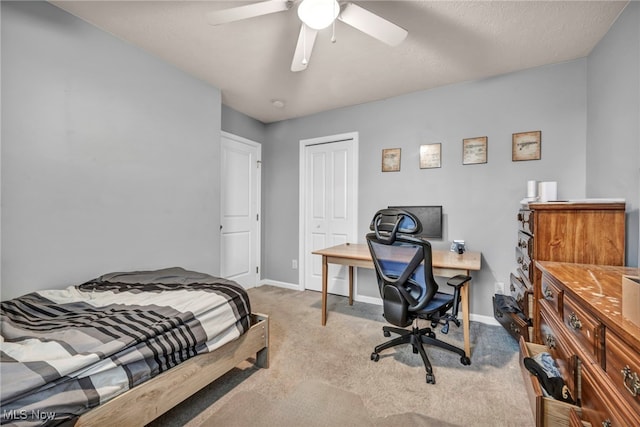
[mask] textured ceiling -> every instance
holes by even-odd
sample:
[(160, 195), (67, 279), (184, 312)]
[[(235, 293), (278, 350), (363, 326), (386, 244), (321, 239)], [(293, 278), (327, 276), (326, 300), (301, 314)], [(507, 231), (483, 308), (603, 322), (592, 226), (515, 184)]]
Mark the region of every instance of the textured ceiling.
[[(408, 30), (409, 35), (399, 47), (390, 47), (341, 22), (336, 23), (336, 43), (330, 43), (331, 27), (318, 34), (307, 70), (296, 73), (289, 71), (300, 27), (295, 5), (291, 10), (214, 27), (207, 23), (207, 12), (252, 3), (231, 1), (54, 1), (55, 5), (221, 89), (223, 104), (266, 123), (465, 81), (475, 80), (523, 69), (585, 57), (609, 29), (627, 2), (605, 1), (504, 1), (360, 1), (356, 3)], [(272, 100), (282, 100), (285, 106), (278, 108), (272, 104)]]

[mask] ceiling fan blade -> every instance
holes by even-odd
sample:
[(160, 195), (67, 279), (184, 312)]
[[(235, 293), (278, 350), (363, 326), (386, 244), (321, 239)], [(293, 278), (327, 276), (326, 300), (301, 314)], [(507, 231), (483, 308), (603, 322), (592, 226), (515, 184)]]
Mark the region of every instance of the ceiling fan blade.
[(391, 46), (397, 46), (405, 39), (408, 33), (406, 30), (379, 16), (353, 3), (347, 3), (342, 10), (337, 19)]
[(281, 0), (269, 0), (237, 7), (214, 11), (207, 13), (207, 20), (210, 25), (218, 25), (237, 21), (278, 12), (287, 10), (291, 8), (293, 4), (293, 1)]
[(309, 27), (304, 24), (302, 24), (291, 66), (291, 71), (296, 72), (305, 70), (307, 68), (318, 31)]

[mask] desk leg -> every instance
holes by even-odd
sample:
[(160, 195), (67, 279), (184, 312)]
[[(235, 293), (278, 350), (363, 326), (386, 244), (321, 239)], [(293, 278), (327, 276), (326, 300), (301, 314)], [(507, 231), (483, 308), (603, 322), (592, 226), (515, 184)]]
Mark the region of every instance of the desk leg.
[[(471, 357), (470, 344), (470, 325), (469, 298), (469, 287), (470, 283), (468, 282), (461, 288), (461, 298), (463, 313), (463, 324), (464, 346), (466, 356), (470, 358)], [(467, 271), (467, 276), (469, 273)]]
[(328, 282), (327, 284), (328, 278), (328, 268), (327, 257), (323, 255), (322, 258), (322, 316), (321, 323), (322, 321), (322, 326), (326, 326), (327, 310), (327, 302)]
[(349, 266), (349, 305), (353, 305), (353, 282), (354, 272), (354, 268), (353, 266)]

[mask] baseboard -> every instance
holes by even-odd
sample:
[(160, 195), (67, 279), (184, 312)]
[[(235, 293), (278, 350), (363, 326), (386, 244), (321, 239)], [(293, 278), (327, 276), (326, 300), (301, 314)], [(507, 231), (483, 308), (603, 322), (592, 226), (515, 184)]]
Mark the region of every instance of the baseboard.
[(258, 284), (258, 286), (267, 285), (268, 285), (289, 289), (299, 291), (304, 290), (297, 284), (296, 284), (285, 282), (277, 281), (269, 279), (262, 279)]
[(470, 317), (470, 321), (473, 321), (489, 325), (500, 326), (500, 324), (494, 317), (482, 315), (471, 313)]
[[(303, 290), (299, 285), (291, 283), (272, 280), (270, 279), (262, 279), (257, 286), (268, 285), (299, 291)], [(470, 321), (491, 325), (500, 326), (500, 325), (494, 317), (470, 313)], [(355, 295), (353, 299), (357, 302), (361, 302), (381, 306), (382, 304), (382, 299), (378, 297), (373, 297), (361, 295)]]
[(379, 297), (374, 297), (359, 295), (354, 295), (354, 300), (358, 302), (362, 302), (375, 305), (381, 306), (382, 304), (382, 299)]

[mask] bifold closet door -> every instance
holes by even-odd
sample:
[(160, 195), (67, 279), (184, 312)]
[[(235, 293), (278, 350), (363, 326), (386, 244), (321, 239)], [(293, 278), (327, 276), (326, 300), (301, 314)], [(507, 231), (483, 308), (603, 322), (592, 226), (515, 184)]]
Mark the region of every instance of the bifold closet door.
[[(305, 230), (304, 234), (305, 244), (305, 289), (321, 291), (322, 287), (322, 265), (320, 256), (311, 255), (311, 251), (358, 240), (354, 232), (356, 209), (355, 190), (357, 168), (355, 164), (355, 152), (353, 139), (305, 146), (305, 175), (304, 208)], [(328, 278), (328, 293), (348, 296), (348, 267), (330, 264)]]

